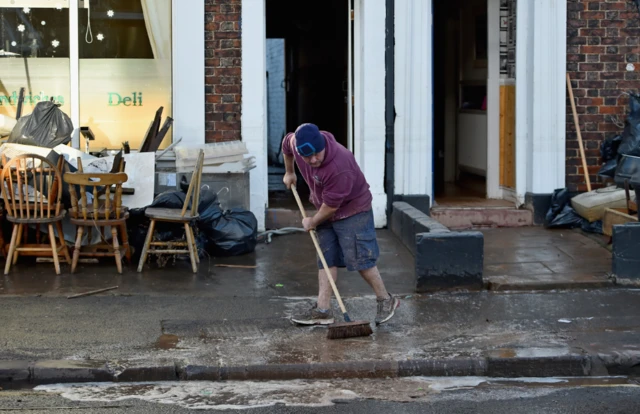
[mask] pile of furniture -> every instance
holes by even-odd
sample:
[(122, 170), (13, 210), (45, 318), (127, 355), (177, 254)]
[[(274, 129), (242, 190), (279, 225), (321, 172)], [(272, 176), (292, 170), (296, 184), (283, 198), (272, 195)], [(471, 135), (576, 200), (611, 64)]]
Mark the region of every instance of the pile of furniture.
[[(10, 159), (3, 153), (0, 177), (2, 199), (6, 212), (6, 220), (12, 224), (11, 241), (6, 246), (0, 231), (0, 250), (6, 257), (5, 274), (9, 273), (12, 265), (16, 264), (20, 256), (37, 256), (52, 259), (57, 274), (61, 273), (60, 261), (65, 260), (71, 267), (71, 272), (75, 272), (81, 257), (95, 258), (114, 257), (118, 273), (123, 272), (122, 263), (124, 259), (131, 260), (131, 249), (129, 245), (126, 221), (129, 216), (129, 208), (122, 203), (123, 187), (128, 180), (125, 170), (126, 161), (122, 156), (116, 156), (110, 172), (98, 172), (86, 170), (81, 158), (77, 157), (77, 171), (72, 173), (62, 156), (55, 165), (46, 157), (36, 154), (23, 154), (14, 156)], [(199, 219), (197, 210), (205, 151), (200, 150), (194, 167), (187, 195), (182, 209), (161, 209), (147, 208), (145, 214), (151, 221), (138, 267), (141, 272), (148, 254), (189, 254), (195, 274), (199, 261), (192, 226)], [(160, 221), (184, 224), (186, 241), (158, 242), (153, 240), (155, 223)], [(62, 223), (67, 214), (76, 229), (75, 244), (71, 255), (64, 237)], [(62, 194), (66, 189), (70, 197), (70, 209), (66, 211), (62, 202)], [(92, 243), (92, 232), (98, 232), (100, 242)], [(175, 249), (181, 245), (185, 249)]]

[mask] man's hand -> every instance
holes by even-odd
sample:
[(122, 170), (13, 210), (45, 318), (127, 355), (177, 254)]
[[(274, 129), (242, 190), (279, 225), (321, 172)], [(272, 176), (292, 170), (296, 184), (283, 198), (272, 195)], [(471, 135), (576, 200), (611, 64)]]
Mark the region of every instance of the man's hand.
[(302, 220), (302, 223), (304, 230), (308, 232), (315, 229), (316, 226), (314, 221), (313, 217), (307, 217)]
[(284, 183), (287, 189), (291, 189), (292, 184), (297, 186), (297, 177), (295, 173), (296, 172), (292, 173), (285, 173), (283, 180)]

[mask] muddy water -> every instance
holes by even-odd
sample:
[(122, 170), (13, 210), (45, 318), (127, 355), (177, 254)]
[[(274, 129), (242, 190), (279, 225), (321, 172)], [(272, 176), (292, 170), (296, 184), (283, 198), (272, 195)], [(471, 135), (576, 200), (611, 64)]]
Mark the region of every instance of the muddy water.
[(397, 402), (428, 401), (463, 390), (464, 394), (456, 394), (456, 398), (467, 398), (475, 401), (486, 397), (488, 389), (494, 395), (532, 397), (549, 395), (569, 388), (586, 387), (640, 387), (637, 380), (619, 377), (541, 378), (523, 378), (517, 379), (474, 377), (409, 377), (411, 378), (308, 381), (303, 380), (289, 381), (168, 382), (160, 383), (146, 383), (62, 384), (39, 386), (34, 391), (54, 393), (73, 401), (109, 402), (120, 401), (133, 398), (156, 403), (177, 405), (186, 408), (213, 409), (239, 409), (280, 404), (292, 406), (328, 406), (337, 401), (371, 399)]

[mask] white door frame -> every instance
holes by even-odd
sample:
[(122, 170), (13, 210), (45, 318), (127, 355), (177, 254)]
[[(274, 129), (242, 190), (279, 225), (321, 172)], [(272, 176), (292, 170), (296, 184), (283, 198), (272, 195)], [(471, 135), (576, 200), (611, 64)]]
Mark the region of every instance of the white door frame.
[[(354, 77), (354, 155), (370, 186), (373, 197), (373, 208), (376, 227), (386, 226), (386, 195), (384, 191), (385, 129), (385, 23), (386, 13), (385, 0), (355, 0)], [(265, 0), (242, 0), (242, 21), (242, 137), (251, 155), (256, 156), (256, 168), (250, 171), (250, 208), (257, 218), (260, 231), (265, 229), (265, 210), (268, 206), (267, 132), (266, 91), (266, 11)]]
[(486, 181), (486, 198), (493, 199), (499, 199), (503, 198), (503, 193), (500, 187), (500, 82), (500, 51), (500, 0), (487, 0), (487, 53), (488, 57), (487, 68), (487, 158)]

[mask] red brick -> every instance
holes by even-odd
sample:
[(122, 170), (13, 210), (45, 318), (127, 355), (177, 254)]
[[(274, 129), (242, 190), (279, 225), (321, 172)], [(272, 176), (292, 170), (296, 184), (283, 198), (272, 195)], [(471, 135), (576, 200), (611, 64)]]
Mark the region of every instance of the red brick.
[(240, 139), (241, 125), (240, 121), (241, 101), (241, 35), (240, 31), (241, 11), (241, 0), (205, 0), (205, 88), (206, 114), (205, 135), (206, 142), (213, 142)]
[(601, 106), (599, 109), (600, 114), (624, 114), (625, 112), (624, 108), (622, 107), (608, 106)]
[(583, 53), (592, 53), (601, 54), (605, 53), (606, 49), (604, 46), (582, 46), (579, 50)]

